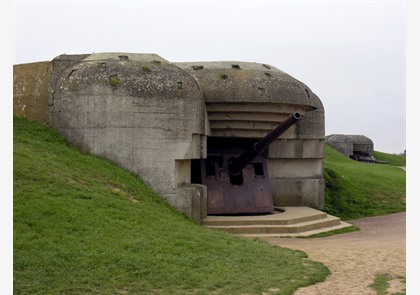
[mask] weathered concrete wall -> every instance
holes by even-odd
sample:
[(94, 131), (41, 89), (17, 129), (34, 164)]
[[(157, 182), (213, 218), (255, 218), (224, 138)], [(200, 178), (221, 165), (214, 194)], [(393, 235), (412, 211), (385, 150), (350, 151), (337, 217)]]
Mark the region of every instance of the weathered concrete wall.
[(108, 159), (120, 166), (138, 175), (157, 192), (168, 200), (173, 206), (186, 213), (193, 207), (196, 194), (191, 193), (191, 187), (182, 190), (182, 179), (190, 179), (190, 170), (181, 164), (177, 165), (177, 160), (206, 157), (204, 129), (204, 107), (202, 97), (195, 80), (185, 72), (155, 54), (134, 54), (104, 53), (91, 55), (79, 62), (62, 70), (55, 81), (50, 109), (51, 117), (51, 125), (70, 141), (85, 150)]
[(324, 192), (325, 184), (323, 174), (324, 145), (325, 143), (324, 139), (303, 139), (298, 138), (294, 139), (280, 139), (270, 145), (267, 162), (269, 171), (271, 187), (273, 192), (273, 201), (277, 206), (281, 206), (302, 205), (320, 209), (324, 208)]
[(13, 114), (20, 116), (46, 124), (48, 123), (48, 102), (50, 87), (50, 81), (52, 69), (52, 62), (48, 61), (44, 62), (40, 62), (25, 64), (14, 65), (13, 78)]

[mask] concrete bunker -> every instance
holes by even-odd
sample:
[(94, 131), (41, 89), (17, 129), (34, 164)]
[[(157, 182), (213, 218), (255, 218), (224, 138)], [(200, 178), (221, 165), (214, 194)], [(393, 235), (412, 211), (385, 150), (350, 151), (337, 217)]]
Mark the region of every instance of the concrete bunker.
[[(48, 124), (55, 128), (70, 142), (94, 154), (101, 156), (138, 175), (173, 206), (190, 217), (198, 221), (212, 212), (229, 214), (266, 212), (281, 206), (307, 206), (317, 209), (324, 209), (324, 195), (323, 163), (325, 138), (324, 129), (324, 110), (321, 101), (306, 85), (271, 65), (236, 61), (172, 63), (155, 54), (125, 53), (114, 52), (85, 55), (61, 55), (50, 62), (48, 109)], [(274, 138), (267, 147), (246, 164), (236, 176), (228, 175), (232, 192), (221, 197), (213, 192), (223, 190), (220, 184), (210, 184), (204, 177), (215, 177), (221, 173), (220, 168), (226, 168), (232, 158), (238, 157), (295, 113), (299, 113), (299, 119)], [(241, 190), (249, 192), (249, 198), (241, 198)]]
[(343, 154), (352, 159), (358, 161), (369, 162), (374, 163), (378, 162), (374, 157), (373, 153), (374, 151), (374, 145), (373, 141), (369, 138), (363, 135), (354, 135), (334, 134), (326, 136), (326, 143), (336, 149)]

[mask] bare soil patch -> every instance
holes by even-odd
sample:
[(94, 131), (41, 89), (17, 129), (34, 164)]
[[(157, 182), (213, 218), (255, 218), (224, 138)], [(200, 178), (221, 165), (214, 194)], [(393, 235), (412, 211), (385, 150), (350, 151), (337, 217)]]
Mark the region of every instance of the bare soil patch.
[(404, 291), (406, 274), (406, 212), (383, 216), (365, 218), (353, 221), (345, 221), (360, 228), (361, 231), (321, 238), (308, 239), (290, 238), (265, 238), (272, 244), (287, 248), (304, 251), (312, 260), (321, 262), (331, 270), (332, 274), (323, 282), (297, 290), (294, 295), (338, 295), (342, 294), (349, 295), (376, 295), (375, 291), (369, 286), (373, 283), (376, 275), (388, 275), (391, 279), (388, 294)]

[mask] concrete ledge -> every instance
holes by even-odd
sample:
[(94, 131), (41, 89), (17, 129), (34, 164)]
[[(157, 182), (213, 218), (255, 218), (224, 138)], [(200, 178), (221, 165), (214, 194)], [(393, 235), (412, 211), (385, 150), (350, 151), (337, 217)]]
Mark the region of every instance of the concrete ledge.
[(307, 207), (295, 206), (297, 207), (279, 207), (278, 209), (285, 212), (275, 211), (265, 215), (254, 215), (218, 216), (208, 216), (202, 220), (202, 224), (208, 226), (229, 226), (252, 225), (287, 225), (321, 219), (327, 217), (327, 213)]
[(269, 238), (267, 237), (274, 238), (287, 238), (300, 237), (304, 237), (316, 234), (327, 232), (344, 228), (352, 226), (353, 225), (342, 221), (341, 221), (339, 225), (327, 227), (326, 228), (311, 230), (303, 232), (295, 233), (285, 233), (281, 234), (277, 233), (273, 234), (242, 234), (241, 236), (252, 238), (265, 238), (263, 237)]
[(313, 234), (351, 226), (350, 224), (343, 222), (338, 218), (327, 214), (324, 212), (307, 207), (280, 207), (284, 212), (275, 211), (270, 214), (263, 215), (229, 216), (208, 216), (202, 220), (202, 224), (208, 228), (249, 237), (305, 236)]

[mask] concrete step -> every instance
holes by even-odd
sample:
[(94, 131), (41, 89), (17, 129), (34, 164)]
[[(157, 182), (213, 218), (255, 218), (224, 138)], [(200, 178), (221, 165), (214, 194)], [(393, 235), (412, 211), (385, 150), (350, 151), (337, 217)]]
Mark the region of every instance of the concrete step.
[(244, 225), (287, 225), (326, 218), (327, 214), (324, 212), (307, 207), (279, 207), (274, 209), (276, 211), (263, 215), (247, 215), (225, 216), (221, 215), (217, 216), (208, 216), (202, 220), (202, 224), (206, 226), (230, 226), (237, 225), (235, 226)]
[(208, 228), (235, 234), (251, 237), (255, 237), (294, 236), (306, 236), (311, 234), (323, 232), (346, 227), (352, 225), (341, 221), (339, 218), (327, 214), (321, 211), (306, 207), (280, 207), (276, 211), (266, 215), (242, 216), (208, 216), (202, 220), (202, 224)]
[(340, 224), (340, 219), (332, 216), (327, 216), (326, 218), (294, 224), (286, 225), (234, 225), (206, 226), (206, 227), (211, 229), (220, 230), (231, 233), (238, 234), (275, 234), (296, 233), (323, 228), (335, 226)]
[(348, 227), (353, 225), (341, 221), (339, 225), (317, 229), (302, 232), (294, 233), (285, 233), (263, 234), (241, 234), (241, 236), (252, 238), (274, 238), (289, 237), (287, 238), (294, 237), (303, 237), (321, 233), (328, 232), (334, 230), (336, 230)]

